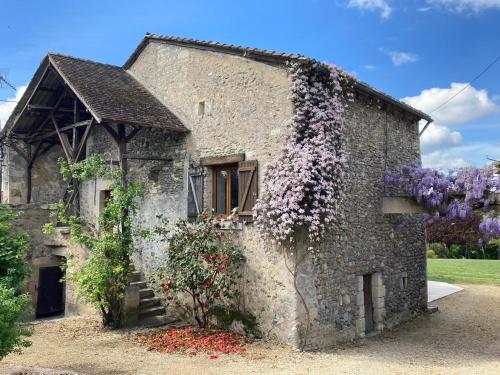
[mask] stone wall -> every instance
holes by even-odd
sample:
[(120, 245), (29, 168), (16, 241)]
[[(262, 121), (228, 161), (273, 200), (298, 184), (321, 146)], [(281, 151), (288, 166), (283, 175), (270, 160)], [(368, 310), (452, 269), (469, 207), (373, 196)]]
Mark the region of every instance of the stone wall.
[(42, 155), (35, 160), (32, 170), (32, 185), (31, 202), (43, 204), (44, 203), (55, 203), (62, 199), (64, 195), (67, 183), (64, 182), (60, 171), (60, 167), (57, 161), (61, 158), (66, 159), (61, 146), (58, 144), (51, 148), (48, 152)]
[[(2, 203), (17, 204), (35, 203), (39, 204), (52, 203), (56, 202), (63, 198), (66, 186), (59, 171), (58, 159), (64, 156), (61, 145), (55, 145), (35, 159), (32, 168), (32, 183), (31, 202), (27, 202), (28, 197), (27, 182), (27, 162), (14, 149), (7, 146), (5, 148), (4, 160), (2, 164)], [(16, 143), (20, 149), (25, 150), (24, 144), (20, 142)]]
[(27, 199), (26, 178), (26, 173), (27, 163), (18, 153), (11, 148), (6, 146), (4, 149), (4, 159), (2, 165), (2, 203), (7, 204), (21, 204), (26, 203)]
[[(292, 104), (287, 98), (290, 83), (286, 69), (234, 56), (152, 42), (144, 50), (130, 69), (131, 73), (173, 111), (190, 131), (186, 142), (190, 168), (199, 166), (200, 158), (244, 153), (246, 160), (257, 160), (259, 164), (258, 178), (261, 183), (265, 168), (279, 152), (287, 131), (285, 123), (292, 115)], [(296, 345), (296, 299), (291, 277), (284, 264), (282, 255), (262, 242), (254, 226), (250, 223), (237, 233), (243, 246), (247, 260), (244, 270), (240, 308), (256, 316), (263, 332), (284, 342)], [(206, 168), (204, 208), (211, 209), (211, 191), (210, 168)], [(156, 250), (143, 250), (142, 262), (149, 263)], [(184, 211), (178, 211), (179, 215), (185, 215)]]
[[(70, 256), (74, 256), (78, 259), (84, 259), (86, 255), (86, 251), (81, 247), (70, 243), (67, 236), (60, 233), (50, 236), (43, 234), (42, 229), (43, 225), (53, 220), (49, 215), (53, 211), (48, 205), (38, 204), (25, 204), (21, 205), (10, 205), (17, 214), (15, 224), (17, 228), (28, 233), (30, 239), (31, 249), (28, 255), (28, 260), (31, 270), (31, 274), (28, 280), (26, 287), (32, 298), (31, 303), (34, 312), (36, 313), (38, 298), (39, 270), (43, 267), (61, 266)], [(83, 303), (77, 298), (75, 285), (70, 281), (64, 281), (64, 288), (65, 316), (78, 315), (83, 315), (94, 314), (95, 312), (91, 307)]]
[[(399, 171), (403, 164), (420, 158), (419, 151), (418, 126), (415, 119), (406, 117), (401, 113), (380, 109), (379, 103), (358, 97), (349, 107), (346, 114), (346, 141), (348, 160), (346, 183), (346, 197), (339, 227), (328, 234), (321, 246), (321, 255), (316, 259), (307, 258), (300, 267), (300, 287), (304, 292), (312, 314), (313, 324), (306, 345), (311, 348), (325, 347), (347, 339), (365, 336), (363, 290), (359, 280), (364, 275), (372, 273), (375, 331), (380, 331), (386, 326), (391, 326), (418, 313), (426, 308), (425, 228), (418, 216), (382, 215), (382, 198), (389, 192), (384, 183), (384, 170)], [(401, 287), (402, 277), (406, 277), (405, 289)]]

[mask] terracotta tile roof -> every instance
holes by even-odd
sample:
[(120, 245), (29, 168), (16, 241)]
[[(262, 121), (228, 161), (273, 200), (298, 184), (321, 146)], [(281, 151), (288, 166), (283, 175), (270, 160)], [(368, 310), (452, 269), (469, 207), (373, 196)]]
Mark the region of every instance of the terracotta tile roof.
[(163, 128), (179, 131), (188, 131), (179, 119), (163, 104), (131, 75), (127, 71), (120, 67), (57, 54), (49, 53), (48, 57), (50, 62), (61, 76), (92, 114), (98, 122), (108, 122), (123, 123), (132, 125)]

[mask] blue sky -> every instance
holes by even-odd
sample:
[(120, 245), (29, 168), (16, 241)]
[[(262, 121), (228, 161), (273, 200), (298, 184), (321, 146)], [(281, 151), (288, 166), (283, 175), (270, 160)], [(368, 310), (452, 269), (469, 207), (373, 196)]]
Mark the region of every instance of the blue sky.
[[(454, 94), (500, 55), (500, 0), (399, 0), (219, 1), (93, 1), (3, 1), (0, 28), (0, 72), (19, 88), (28, 83), (45, 53), (52, 51), (119, 65), (123, 64), (146, 32), (195, 38), (282, 51), (302, 53), (320, 60), (332, 62), (356, 74), (361, 80), (426, 111), (430, 111)], [(442, 168), (463, 166), (469, 164), (481, 165), (487, 162), (486, 156), (500, 159), (500, 61), (468, 88), (440, 110), (430, 114), (436, 121), (421, 138), (424, 164)], [(4, 121), (13, 103), (0, 102), (0, 121)], [(16, 93), (8, 88), (0, 88), (0, 99), (15, 99)]]

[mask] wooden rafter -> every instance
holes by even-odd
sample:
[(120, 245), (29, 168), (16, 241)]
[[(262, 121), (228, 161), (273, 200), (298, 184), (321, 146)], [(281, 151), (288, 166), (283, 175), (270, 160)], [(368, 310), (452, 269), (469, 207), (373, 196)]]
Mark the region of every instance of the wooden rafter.
[(79, 146), (78, 144), (76, 152), (74, 155), (74, 160), (75, 162), (79, 161), (83, 153), (85, 146), (94, 124), (93, 118), (87, 126), (81, 140), (79, 142)]
[(70, 144), (68, 136), (64, 133), (60, 131), (58, 124), (53, 114), (52, 115), (52, 121), (53, 123), (62, 146), (64, 152), (68, 161), (72, 161), (73, 159), (73, 150)]
[[(62, 132), (76, 128), (82, 127), (86, 127), (94, 120), (84, 120), (86, 121), (81, 121), (77, 123), (64, 126), (58, 129)], [(33, 137), (32, 140), (34, 142), (46, 139), (58, 134), (56, 130), (50, 132)]]

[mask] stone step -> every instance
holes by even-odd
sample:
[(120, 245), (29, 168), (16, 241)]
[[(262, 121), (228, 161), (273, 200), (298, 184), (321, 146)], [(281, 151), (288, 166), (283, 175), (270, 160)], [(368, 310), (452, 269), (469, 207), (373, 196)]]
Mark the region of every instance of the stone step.
[(165, 314), (165, 308), (162, 306), (155, 306), (150, 308), (140, 309), (139, 312), (139, 319), (141, 319), (154, 316), (161, 315)]
[(144, 298), (140, 299), (139, 308), (142, 309), (161, 305), (161, 301), (160, 298), (156, 297), (151, 297), (149, 298)]
[(135, 281), (130, 283), (131, 286), (138, 286), (140, 290), (141, 289), (145, 289), (148, 288), (147, 282), (145, 281)]
[(154, 293), (152, 289), (148, 288), (143, 288), (145, 289), (140, 289), (139, 292), (140, 299), (143, 299), (150, 298), (154, 297)]
[(141, 281), (142, 277), (142, 275), (140, 271), (133, 271), (132, 274), (132, 281), (134, 282)]
[(139, 320), (139, 324), (148, 328), (153, 328), (162, 326), (170, 324), (177, 322), (177, 319), (163, 315), (157, 315), (159, 316), (154, 316), (142, 319)]

